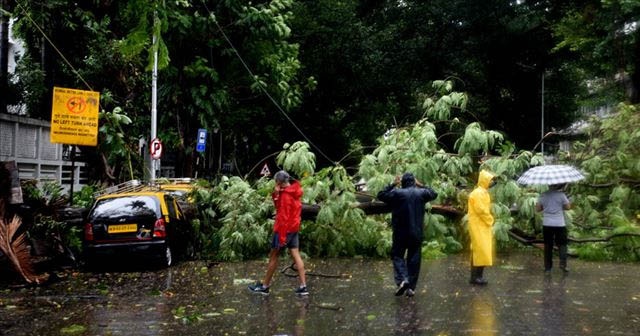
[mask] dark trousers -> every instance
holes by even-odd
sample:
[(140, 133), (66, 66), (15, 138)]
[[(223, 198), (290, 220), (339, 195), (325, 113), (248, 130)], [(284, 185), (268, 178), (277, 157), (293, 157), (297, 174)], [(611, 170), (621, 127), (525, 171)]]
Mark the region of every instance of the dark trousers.
[(392, 246), (391, 253), (394, 271), (394, 278), (397, 286), (403, 281), (408, 281), (410, 289), (415, 290), (419, 275), (421, 263), (421, 242), (409, 242), (397, 240), (394, 240)]
[(559, 252), (560, 268), (566, 268), (567, 264), (567, 245), (568, 241), (567, 236), (567, 231), (566, 227), (559, 227), (543, 226), (544, 248), (544, 264), (545, 270), (549, 270), (552, 268), (553, 264), (552, 260), (553, 256), (553, 249), (554, 243), (558, 248)]

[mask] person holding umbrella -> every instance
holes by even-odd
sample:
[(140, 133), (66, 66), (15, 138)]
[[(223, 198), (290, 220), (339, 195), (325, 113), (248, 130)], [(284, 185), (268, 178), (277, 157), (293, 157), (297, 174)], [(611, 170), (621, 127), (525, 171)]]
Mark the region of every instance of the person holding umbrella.
[(540, 195), (536, 205), (536, 210), (543, 213), (543, 227), (544, 249), (544, 269), (546, 273), (550, 272), (552, 268), (552, 261), (554, 241), (558, 248), (559, 254), (559, 266), (564, 273), (568, 273), (567, 262), (567, 231), (564, 216), (564, 210), (569, 210), (572, 205), (563, 191), (565, 184), (549, 185), (549, 189)]
[(471, 271), (470, 284), (477, 285), (485, 285), (489, 282), (483, 276), (484, 267), (493, 265), (493, 232), (492, 227), (494, 223), (494, 218), (491, 212), (491, 198), (488, 189), (495, 184), (494, 175), (486, 170), (481, 170), (479, 174), (477, 185), (475, 189), (470, 193), (468, 201), (468, 227), (471, 243)]
[(549, 190), (540, 195), (536, 205), (536, 210), (543, 212), (544, 261), (545, 272), (550, 272), (552, 266), (553, 246), (554, 240), (559, 249), (560, 267), (566, 274), (568, 272), (567, 265), (567, 231), (564, 218), (564, 210), (570, 209), (571, 205), (563, 191), (565, 184), (582, 180), (586, 177), (579, 170), (572, 166), (559, 164), (561, 165), (544, 165), (531, 168), (519, 177), (518, 183), (528, 185), (545, 185), (549, 186)]

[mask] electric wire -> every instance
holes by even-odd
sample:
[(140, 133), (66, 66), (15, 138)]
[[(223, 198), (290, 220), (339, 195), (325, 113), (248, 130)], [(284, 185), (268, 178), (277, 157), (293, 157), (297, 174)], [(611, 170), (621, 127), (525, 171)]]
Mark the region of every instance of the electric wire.
[(93, 91), (92, 87), (88, 83), (80, 74), (78, 71), (70, 62), (47, 35), (43, 30), (31, 17), (24, 6), (19, 2), (21, 1), (16, 0), (16, 4), (21, 8), (22, 12), (25, 16), (36, 28), (49, 43), (53, 48), (60, 56), (67, 65), (71, 68), (74, 73), (84, 84), (90, 91)]
[(327, 155), (316, 145), (311, 140), (297, 125), (292, 119), (276, 101), (268, 92), (264, 86), (254, 78), (257, 78), (242, 57), (217, 20), (216, 16), (211, 12), (203, 0), (202, 0), (202, 4), (215, 24), (225, 40), (233, 51), (245, 69), (260, 89), (269, 99), (277, 109), (302, 136), (314, 148), (325, 158), (330, 162), (336, 164), (334, 160), (333, 160)]
[[(245, 69), (260, 89), (269, 99), (277, 109), (301, 135), (312, 146), (325, 158), (330, 162), (336, 163), (326, 154), (301, 130), (293, 120), (277, 102), (259, 81), (255, 80), (255, 76), (234, 45), (218, 22), (215, 15), (211, 12), (203, 1), (202, 2), (204, 7), (207, 11), (218, 29), (237, 57)], [(83, 83), (89, 90), (93, 91), (93, 89), (77, 70), (42, 29), (29, 14), (24, 6), (18, 1), (15, 2), (21, 9), (26, 18), (31, 22), (63, 60), (72, 70), (74, 73)]]

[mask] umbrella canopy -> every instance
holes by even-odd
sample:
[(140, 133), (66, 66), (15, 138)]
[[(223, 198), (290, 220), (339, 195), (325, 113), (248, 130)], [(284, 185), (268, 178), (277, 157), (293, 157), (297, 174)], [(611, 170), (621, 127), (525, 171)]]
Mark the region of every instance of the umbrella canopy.
[(536, 184), (545, 185), (549, 185), (560, 184), (579, 181), (585, 178), (583, 174), (574, 167), (566, 165), (544, 165), (534, 167), (528, 170), (518, 178), (517, 182), (521, 184), (530, 185)]

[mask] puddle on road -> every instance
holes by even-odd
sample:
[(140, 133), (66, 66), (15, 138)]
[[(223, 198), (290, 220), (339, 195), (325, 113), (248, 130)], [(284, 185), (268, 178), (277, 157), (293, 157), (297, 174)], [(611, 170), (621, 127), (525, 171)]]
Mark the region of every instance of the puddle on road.
[[(80, 272), (71, 274), (61, 281), (43, 287), (14, 289), (0, 286), (0, 334), (13, 335), (346, 335), (602, 335), (636, 335), (640, 333), (640, 264), (593, 263), (570, 260), (571, 273), (565, 277), (558, 269), (546, 277), (541, 270), (541, 256), (533, 252), (499, 257), (495, 266), (484, 271), (490, 282), (485, 288), (468, 285), (468, 257), (463, 255), (423, 262), (421, 277), (415, 298), (395, 297), (390, 261), (357, 259), (307, 260), (308, 278), (311, 295), (307, 298), (297, 298), (293, 292), (298, 279), (277, 273), (269, 297), (248, 293), (247, 284), (263, 277), (267, 260), (231, 263), (184, 262), (165, 270), (90, 273)], [(282, 259), (281, 267), (288, 266), (289, 259)]]

